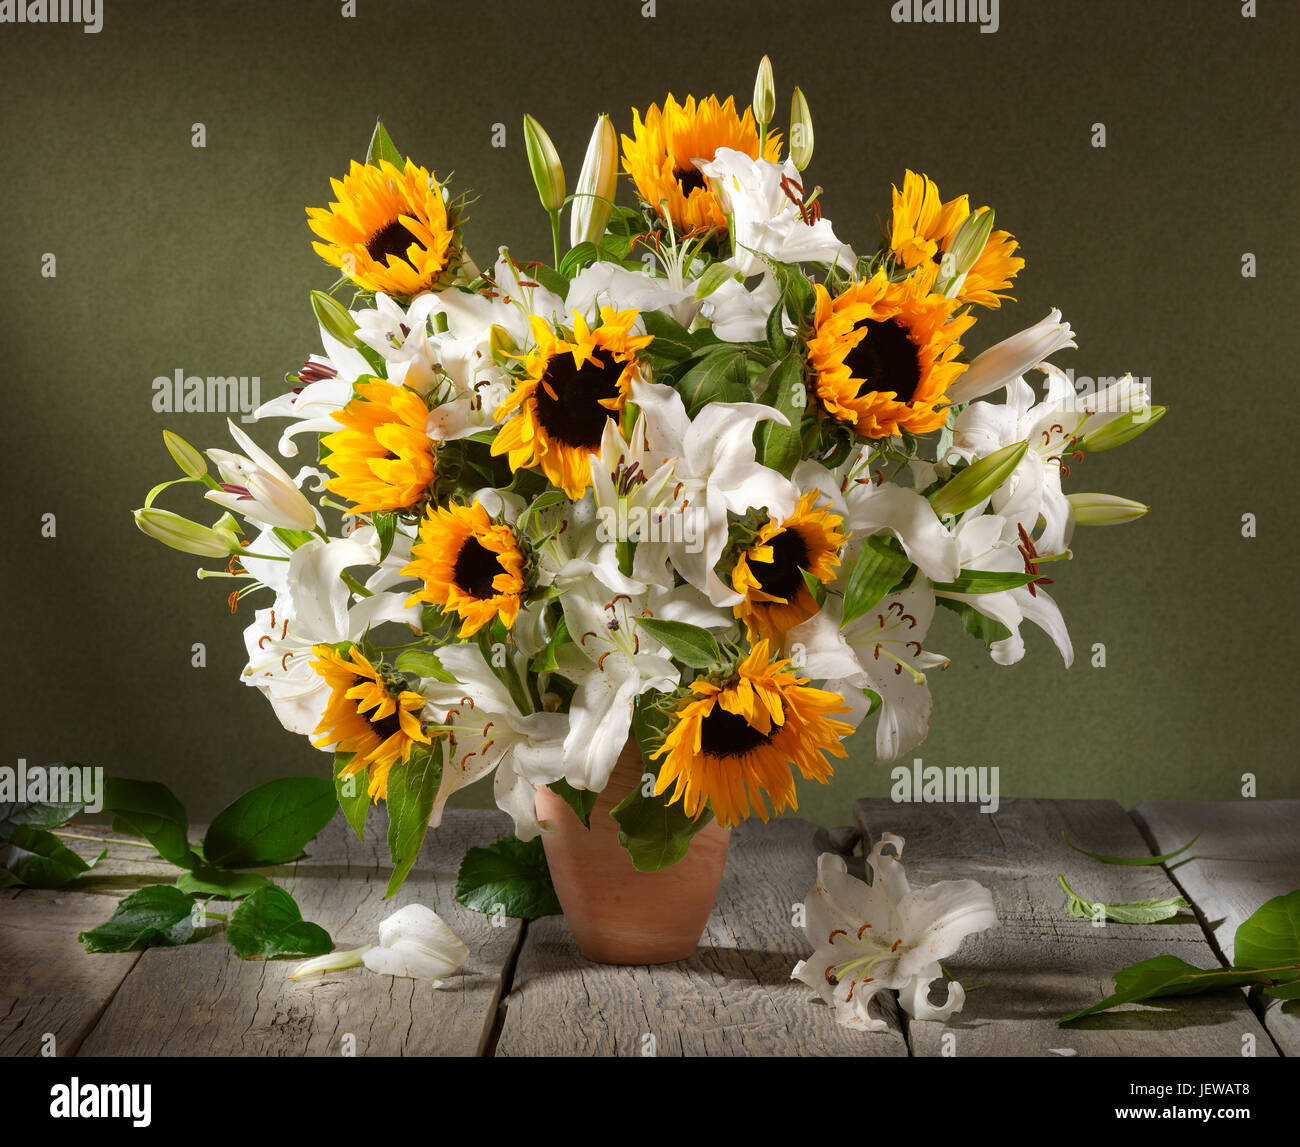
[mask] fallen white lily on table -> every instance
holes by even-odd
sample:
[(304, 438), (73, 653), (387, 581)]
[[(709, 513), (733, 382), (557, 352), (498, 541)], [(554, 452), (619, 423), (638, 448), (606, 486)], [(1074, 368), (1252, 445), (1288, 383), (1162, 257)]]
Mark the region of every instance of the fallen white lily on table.
[(380, 925), (378, 946), (369, 945), (349, 950), (329, 953), (300, 963), (287, 977), (292, 980), (299, 980), (353, 967), (360, 963), (377, 973), (438, 982), (458, 970), (469, 956), (469, 948), (435, 912), (421, 904), (411, 904), (390, 915)]
[[(805, 932), (817, 950), (794, 968), (791, 975), (814, 989), (835, 1011), (836, 1021), (845, 1026), (874, 1031), (886, 1030), (886, 1022), (868, 1014), (869, 1001), (881, 990), (897, 990), (902, 1007), (913, 1019), (942, 1020), (961, 1010), (966, 995), (958, 982), (949, 979), (947, 1000), (937, 1007), (929, 1002), (930, 983), (944, 974), (939, 961), (957, 951), (966, 936), (998, 925), (989, 890), (972, 880), (944, 881), (914, 891), (910, 889), (901, 860), (904, 839), (886, 832), (866, 858), (875, 876), (871, 885), (848, 874), (844, 856), (825, 852), (818, 859), (818, 876), (805, 901)], [(893, 855), (881, 852), (885, 845), (894, 845)]]

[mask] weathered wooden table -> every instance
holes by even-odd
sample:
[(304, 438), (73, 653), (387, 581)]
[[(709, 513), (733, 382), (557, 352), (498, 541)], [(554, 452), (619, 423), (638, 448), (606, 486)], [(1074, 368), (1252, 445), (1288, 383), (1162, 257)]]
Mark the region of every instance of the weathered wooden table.
[[(1059, 1029), (1053, 1020), (1107, 994), (1114, 970), (1166, 952), (1207, 967), (1230, 957), (1234, 927), (1265, 899), (1300, 887), (1300, 801), (1211, 804), (1148, 802), (1128, 814), (1112, 801), (1012, 800), (990, 816), (969, 805), (900, 805), (868, 799), (856, 805), (857, 833), (897, 832), (906, 838), (904, 857), (912, 884), (970, 876), (992, 889), (1001, 927), (968, 940), (949, 968), (971, 991), (964, 1011), (945, 1024), (912, 1021), (892, 1007), (888, 1032), (864, 1033), (842, 1029), (789, 970), (809, 950), (791, 914), (812, 883), (817, 852), (851, 845), (853, 830), (826, 831), (792, 818), (736, 831), (718, 904), (697, 957), (671, 966), (620, 968), (586, 963), (560, 916), (493, 927), (489, 919), (454, 902), (454, 875), (465, 847), (492, 842), (510, 826), (500, 813), (454, 812), (429, 839), (414, 872), (393, 902), (383, 902), (388, 862), (382, 832), (359, 842), (338, 819), (310, 847), (310, 857), (272, 873), (343, 948), (375, 941), (378, 922), (398, 905), (417, 900), (437, 909), (473, 951), (465, 968), (441, 987), (351, 969), (309, 984), (286, 979), (293, 962), (243, 962), (216, 933), (187, 946), (115, 955), (84, 954), (75, 935), (107, 919), (120, 896), (163, 875), (156, 860), (109, 860), (64, 891), (0, 890), (0, 1055), (137, 1056), (529, 1055), (1164, 1056), (1241, 1056), (1248, 1042), (1257, 1056), (1300, 1055), (1300, 1018), (1273, 1002), (1237, 990), (1136, 1006)], [(1065, 914), (1058, 872), (1085, 896), (1114, 903), (1182, 892), (1196, 909), (1162, 925), (1095, 925)], [(1206, 830), (1189, 853), (1165, 867), (1107, 867), (1067, 848), (1060, 831), (1092, 850), (1115, 855), (1156, 855), (1180, 846), (1202, 827)]]

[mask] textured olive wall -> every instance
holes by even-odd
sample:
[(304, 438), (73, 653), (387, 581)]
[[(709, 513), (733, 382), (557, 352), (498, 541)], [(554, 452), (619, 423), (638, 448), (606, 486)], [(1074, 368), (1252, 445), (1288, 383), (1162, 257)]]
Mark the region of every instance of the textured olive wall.
[[(267, 704), (239, 682), (244, 618), (227, 616), (224, 583), (194, 581), (195, 562), (137, 534), (128, 515), (151, 483), (172, 475), (159, 433), (168, 424), (199, 445), (225, 444), (223, 415), (154, 413), (151, 380), (171, 373), (260, 376), (265, 398), (317, 342), (306, 293), (332, 279), (310, 250), (302, 207), (327, 201), (328, 179), (361, 153), (377, 113), (406, 152), (478, 194), (467, 242), (482, 263), (503, 243), (523, 257), (546, 255), (550, 237), (529, 183), (517, 123), (530, 110), (548, 127), (575, 177), (595, 113), (608, 110), (626, 130), (631, 108), (673, 93), (749, 93), (759, 55), (772, 54), (783, 110), (795, 81), (809, 96), (818, 134), (812, 176), (841, 238), (867, 248), (905, 166), (929, 172), (947, 196), (968, 192), (1020, 238), (1027, 261), (1014, 304), (981, 321), (967, 342), (975, 351), (1060, 306), (1082, 346), (1056, 359), (1085, 375), (1144, 374), (1170, 416), (1134, 447), (1086, 460), (1071, 485), (1143, 499), (1154, 510), (1137, 526), (1082, 533), (1076, 561), (1053, 571), (1079, 659), (1069, 672), (1037, 630), (1021, 665), (1002, 670), (945, 613), (931, 642), (956, 660), (935, 682), (935, 730), (920, 752), (929, 764), (1000, 766), (1004, 795), (1233, 799), (1244, 771), (1258, 774), (1261, 796), (1300, 795), (1296, 766), (1293, 352), (1297, 282), (1295, 4), (1259, 0), (1257, 18), (1242, 18), (1240, 2), (1002, 2), (996, 35), (965, 26), (892, 24), (889, 3), (660, 2), (648, 20), (639, 1), (456, 4), (357, 0), (355, 19), (337, 1), (153, 3), (104, 0), (104, 29), (0, 25), (0, 72), (4, 77), (0, 306), (7, 680), (0, 763), (73, 759), (168, 782), (201, 816), (261, 779), (324, 767), (326, 758), (279, 728)], [(806, 813), (843, 822), (853, 796), (886, 792), (887, 770), (870, 762), (868, 733), (832, 788), (802, 786)], [(207, 644), (207, 668), (191, 668), (192, 643)], [(1258, 255), (1258, 277), (1242, 278), (1242, 253)], [(1257, 515), (1258, 537), (1242, 538), (1242, 514)], [(490, 146), (494, 123), (507, 124), (507, 148)], [(1106, 645), (1106, 668), (1090, 667), (1093, 643)], [(40, 276), (44, 253), (57, 256), (57, 278)], [(206, 149), (190, 146), (196, 122), (206, 125)], [(1106, 149), (1090, 145), (1096, 122), (1106, 124)], [(40, 536), (45, 513), (56, 514), (57, 536)]]

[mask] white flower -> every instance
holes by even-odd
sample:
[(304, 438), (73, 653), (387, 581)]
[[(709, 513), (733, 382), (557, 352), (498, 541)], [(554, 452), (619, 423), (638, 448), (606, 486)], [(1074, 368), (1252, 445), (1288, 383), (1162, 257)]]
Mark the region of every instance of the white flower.
[(494, 797), (499, 808), (513, 816), (518, 839), (531, 840), (542, 829), (534, 808), (536, 786), (558, 780), (563, 771), (563, 744), (570, 723), (564, 714), (545, 712), (524, 714), (485, 660), (481, 648), (472, 642), (444, 647), (436, 653), (443, 668), (457, 680), (453, 683), (422, 679), (420, 688), (428, 699), (425, 711), (439, 723), (450, 726), (455, 744), (448, 747), (440, 785), (429, 822), (433, 827), (440, 824), (446, 802), (453, 793), (494, 771)]
[(696, 166), (711, 182), (713, 191), (730, 220), (730, 231), (735, 243), (735, 263), (745, 276), (754, 275), (768, 268), (762, 256), (784, 263), (812, 262), (833, 263), (852, 271), (856, 261), (852, 250), (835, 237), (830, 221), (801, 210), (792, 195), (803, 199), (802, 180), (792, 160), (779, 164), (727, 148), (718, 148), (712, 161), (696, 160)]
[(246, 456), (220, 449), (211, 449), (205, 452), (218, 466), (222, 480), (222, 489), (208, 491), (204, 496), (226, 509), (264, 525), (296, 530), (313, 530), (322, 524), (320, 516), (295, 483), (271, 456), (261, 449), (231, 421), (226, 420), (231, 435), (246, 452)]
[[(873, 1031), (886, 1030), (886, 1022), (869, 1014), (868, 1003), (881, 990), (895, 990), (906, 1014), (918, 1020), (944, 1020), (962, 1008), (966, 994), (956, 981), (949, 981), (946, 1001), (937, 1007), (929, 1002), (930, 984), (943, 974), (939, 962), (957, 951), (965, 937), (998, 925), (990, 891), (972, 880), (945, 881), (912, 891), (900, 860), (904, 839), (886, 832), (866, 859), (875, 876), (871, 885), (848, 874), (844, 857), (826, 852), (819, 857), (817, 880), (805, 900), (805, 932), (816, 951), (795, 967), (791, 975), (814, 989), (835, 1011), (836, 1020), (844, 1026)], [(895, 848), (892, 856), (881, 852), (887, 844)]]
[(456, 972), (470, 956), (469, 948), (435, 912), (421, 904), (410, 904), (387, 917), (380, 925), (379, 945), (364, 952), (362, 959), (367, 968), (378, 973), (417, 979), (437, 981)]
[(950, 405), (962, 404), (1001, 388), (1042, 362), (1057, 350), (1067, 347), (1075, 347), (1074, 334), (1068, 322), (1062, 322), (1060, 310), (1054, 308), (1044, 319), (981, 353), (948, 389), (947, 400)]

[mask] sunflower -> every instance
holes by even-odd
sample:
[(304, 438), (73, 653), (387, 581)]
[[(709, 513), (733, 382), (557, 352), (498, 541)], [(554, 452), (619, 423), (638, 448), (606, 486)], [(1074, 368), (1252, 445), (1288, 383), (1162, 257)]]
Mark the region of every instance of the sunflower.
[(344, 180), (330, 180), (337, 200), (327, 208), (308, 208), (309, 226), (325, 242), (312, 242), (319, 255), (362, 288), (408, 298), (433, 287), (452, 269), (454, 232), (440, 186), (427, 170), (407, 159), (404, 172), (386, 160), (377, 165), (353, 163)]
[(958, 302), (925, 291), (925, 284), (914, 280), (891, 284), (883, 271), (870, 279), (854, 283), (833, 299), (821, 284), (815, 286), (817, 300), (813, 334), (807, 341), (808, 361), (815, 375), (815, 389), (825, 409), (838, 420), (851, 424), (858, 435), (868, 439), (884, 438), (903, 430), (920, 435), (943, 426), (947, 418), (946, 408), (940, 409), (948, 388), (967, 366), (954, 358), (963, 350), (957, 340), (975, 321), (972, 316), (954, 313)]
[(833, 771), (825, 753), (842, 759), (847, 753), (840, 739), (852, 732), (852, 726), (827, 715), (848, 711), (839, 694), (806, 686), (807, 680), (784, 670), (788, 660), (769, 662), (769, 644), (765, 640), (757, 642), (729, 679), (721, 683), (697, 678), (673, 715), (667, 736), (653, 758), (666, 757), (659, 771), (656, 794), (674, 788), (669, 804), (681, 799), (686, 816), (695, 818), (707, 801), (721, 825), (735, 825), (753, 809), (765, 823), (769, 816), (761, 794), (766, 793), (775, 813), (798, 805), (790, 763), (797, 767), (804, 778), (827, 783)]
[(734, 615), (745, 623), (752, 635), (774, 640), (817, 612), (819, 606), (803, 579), (804, 570), (824, 583), (831, 581), (839, 564), (839, 553), (847, 538), (840, 530), (844, 520), (838, 515), (813, 507), (819, 493), (815, 490), (804, 494), (791, 517), (782, 522), (768, 521), (759, 532), (754, 544), (741, 553), (731, 573), (732, 587), (746, 597), (734, 607)]
[(425, 586), (408, 599), (407, 605), (425, 601), (455, 612), (464, 620), (459, 637), (469, 637), (498, 616), (508, 629), (517, 617), (525, 584), (523, 573), (524, 557), (509, 526), (493, 523), (483, 505), (476, 500), (471, 506), (429, 507), (412, 550), (413, 559), (401, 572), (421, 578)]
[[(941, 204), (937, 187), (928, 177), (906, 170), (903, 191), (894, 188), (890, 245), (896, 259), (907, 269), (922, 268), (921, 277), (931, 286), (936, 278), (943, 258), (960, 228), (970, 214), (969, 197), (965, 195)], [(957, 296), (961, 303), (976, 303), (993, 308), (999, 307), (1001, 299), (1011, 297), (997, 293), (1005, 290), (1025, 264), (1024, 259), (1012, 256), (1018, 245), (1009, 232), (998, 230), (991, 233), (980, 255), (968, 272)]]
[[(622, 136), (623, 168), (634, 180), (640, 197), (683, 233), (727, 228), (726, 216), (694, 160), (711, 161), (719, 148), (730, 148), (756, 159), (760, 157), (759, 132), (751, 109), (746, 108), (743, 117), (736, 112), (733, 96), (720, 104), (715, 95), (697, 101), (691, 96), (680, 106), (670, 93), (662, 111), (652, 103), (643, 122), (638, 111), (633, 109), (633, 137)], [(780, 155), (780, 135), (769, 132), (761, 157), (778, 162)]]
[(492, 444), (492, 455), (507, 454), (512, 471), (535, 465), (572, 499), (579, 499), (590, 484), (589, 457), (599, 452), (606, 423), (622, 411), (639, 365), (636, 354), (653, 340), (633, 333), (632, 328), (639, 314), (636, 310), (615, 311), (606, 306), (600, 311), (601, 323), (592, 329), (575, 311), (572, 337), (553, 329), (536, 315), (530, 321), (536, 346), (526, 359), (524, 372), (511, 395), (495, 410), (496, 421), (507, 420)]
[(317, 747), (333, 747), (337, 752), (355, 754), (339, 775), (350, 775), (369, 769), (368, 794), (375, 799), (386, 798), (388, 773), (398, 759), (405, 765), (416, 742), (427, 744), (431, 741), (420, 725), (419, 716), (426, 699), (387, 680), (355, 646), (350, 649), (346, 658), (326, 644), (313, 648), (316, 659), (309, 664), (331, 688), (331, 695), (315, 733), (322, 735), (315, 743)]
[(432, 442), (425, 429), (429, 411), (424, 400), (414, 390), (379, 379), (356, 384), (356, 397), (332, 417), (344, 427), (320, 439), (330, 453), (324, 462), (338, 475), (327, 482), (328, 488), (354, 504), (359, 513), (413, 508), (424, 498), (436, 475)]

